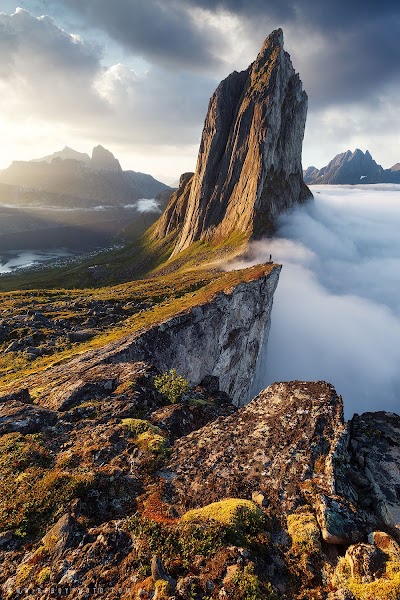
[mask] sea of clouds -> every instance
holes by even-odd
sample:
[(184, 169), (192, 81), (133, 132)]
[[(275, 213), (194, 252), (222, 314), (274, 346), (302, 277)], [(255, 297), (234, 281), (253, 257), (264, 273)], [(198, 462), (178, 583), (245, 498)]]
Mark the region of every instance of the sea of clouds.
[(277, 238), (252, 243), (250, 260), (235, 263), (235, 268), (268, 260), (270, 253), (275, 262), (282, 263), (283, 267), (274, 300), (271, 329), (268, 344), (264, 348), (253, 390), (254, 394), (274, 381), (301, 380), (325, 380), (331, 382), (344, 399), (346, 416), (370, 410), (383, 410), (400, 412), (400, 186), (390, 185), (354, 186), (312, 186), (314, 201), (281, 218)]

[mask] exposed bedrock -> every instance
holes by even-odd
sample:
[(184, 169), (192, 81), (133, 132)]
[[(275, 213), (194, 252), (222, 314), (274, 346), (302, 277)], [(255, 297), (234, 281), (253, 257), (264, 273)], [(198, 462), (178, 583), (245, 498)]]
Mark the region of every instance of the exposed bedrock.
[(166, 214), (161, 217), (153, 232), (154, 237), (161, 239), (172, 230), (179, 232), (174, 253), (181, 251), (197, 240), (206, 239), (217, 241), (224, 239), (235, 231), (255, 237), (273, 233), (276, 217), (312, 195), (304, 183), (301, 162), (302, 145), (307, 111), (307, 97), (298, 74), (294, 71), (289, 54), (283, 50), (283, 33), (279, 28), (267, 38), (256, 60), (246, 71), (233, 73), (220, 84), (211, 98), (201, 140), (196, 170), (192, 180), (186, 179), (172, 198)]
[(82, 390), (98, 395), (103, 388), (106, 394), (116, 388), (120, 379), (129, 377), (130, 364), (146, 360), (162, 372), (174, 368), (193, 385), (197, 385), (207, 376), (218, 377), (219, 389), (228, 394), (235, 405), (244, 405), (249, 399), (249, 395), (262, 345), (268, 336), (274, 292), (278, 282), (281, 267), (267, 265), (263, 275), (249, 281), (244, 281), (227, 290), (218, 293), (212, 298), (180, 313), (173, 317), (108, 344), (99, 349), (87, 352), (72, 360), (35, 376), (23, 385), (40, 389), (38, 403), (48, 408), (65, 410), (75, 403)]

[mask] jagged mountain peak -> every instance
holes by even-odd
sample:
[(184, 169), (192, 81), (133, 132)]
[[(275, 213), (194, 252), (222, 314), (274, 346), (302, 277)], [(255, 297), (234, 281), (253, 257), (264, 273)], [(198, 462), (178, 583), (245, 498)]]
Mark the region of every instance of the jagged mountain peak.
[(174, 254), (186, 248), (193, 242), (203, 239), (218, 241), (225, 239), (235, 231), (250, 237), (256, 237), (273, 232), (276, 216), (299, 202), (304, 202), (311, 194), (303, 182), (301, 162), (301, 152), (307, 108), (307, 96), (287, 54), (283, 48), (283, 32), (279, 28), (268, 36), (256, 60), (243, 72), (234, 72), (221, 82), (211, 98), (201, 140), (196, 170), (191, 183), (172, 197), (168, 212), (174, 220), (173, 228), (164, 215), (151, 234), (160, 240), (172, 229), (176, 230), (177, 238)]
[(385, 182), (381, 175), (385, 173), (382, 167), (376, 163), (367, 149), (364, 153), (361, 149), (357, 148), (354, 151), (348, 150), (335, 156), (325, 167), (318, 169), (309, 167), (304, 173), (304, 179), (307, 184), (352, 184)]
[(69, 146), (65, 145), (63, 149), (52, 154), (45, 156), (41, 158), (33, 160), (29, 162), (46, 162), (51, 164), (54, 159), (69, 160), (76, 160), (88, 164), (90, 161), (90, 156), (86, 153), (82, 153), (77, 151)]

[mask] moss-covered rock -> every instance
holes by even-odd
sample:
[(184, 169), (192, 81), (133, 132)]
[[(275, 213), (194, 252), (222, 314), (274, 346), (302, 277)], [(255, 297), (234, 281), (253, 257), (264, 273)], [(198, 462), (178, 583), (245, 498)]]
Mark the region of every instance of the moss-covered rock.
[(215, 502), (202, 508), (190, 510), (182, 516), (182, 521), (215, 521), (224, 525), (239, 529), (243, 529), (250, 521), (254, 523), (259, 522), (260, 528), (263, 522), (264, 514), (252, 501), (241, 499), (230, 498), (219, 502)]

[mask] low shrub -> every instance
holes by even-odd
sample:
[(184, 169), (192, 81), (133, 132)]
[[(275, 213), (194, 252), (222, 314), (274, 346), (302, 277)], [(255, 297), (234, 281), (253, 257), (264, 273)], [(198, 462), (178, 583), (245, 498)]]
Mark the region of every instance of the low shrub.
[(175, 369), (171, 369), (169, 372), (165, 372), (155, 378), (154, 383), (156, 389), (168, 399), (170, 403), (174, 404), (180, 402), (183, 396), (189, 390), (189, 383), (186, 379), (179, 375)]

